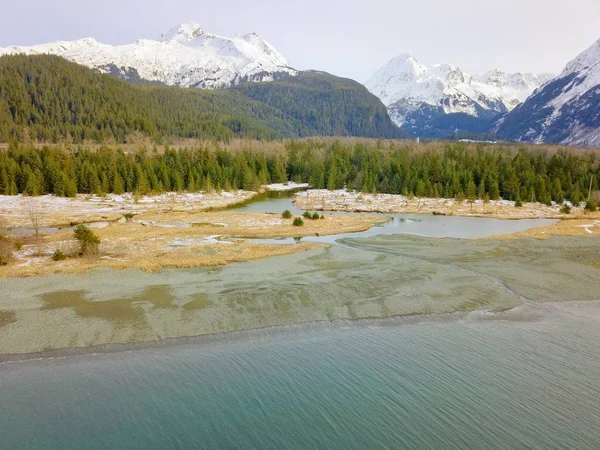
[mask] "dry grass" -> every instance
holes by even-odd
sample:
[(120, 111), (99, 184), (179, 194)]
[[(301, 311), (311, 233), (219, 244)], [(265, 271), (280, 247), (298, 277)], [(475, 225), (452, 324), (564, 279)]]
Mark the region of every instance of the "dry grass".
[[(14, 256), (9, 265), (0, 268), (0, 278), (39, 275), (51, 273), (75, 273), (101, 267), (116, 269), (137, 268), (148, 271), (154, 271), (163, 268), (188, 268), (219, 265), (293, 253), (316, 248), (320, 244), (304, 243), (292, 245), (265, 245), (231, 239), (241, 237), (268, 238), (273, 237), (293, 237), (363, 231), (382, 219), (366, 215), (356, 216), (328, 216), (324, 219), (306, 220), (304, 227), (294, 227), (291, 220), (285, 220), (274, 214), (244, 213), (229, 211), (201, 213), (174, 212), (145, 213), (135, 220), (154, 220), (154, 224), (136, 221), (111, 225), (93, 230), (101, 238), (100, 253), (98, 257), (76, 257), (77, 246), (71, 230), (65, 230), (36, 239), (32, 237), (24, 238), (21, 250), (14, 252)], [(170, 222), (192, 222), (200, 225), (184, 228), (162, 227), (157, 225)], [(52, 261), (51, 256), (57, 248), (71, 257), (64, 261)]]
[[(157, 223), (182, 222), (196, 224), (193, 228), (204, 235), (223, 235), (237, 237), (265, 238), (274, 237), (298, 237), (316, 235), (328, 235), (349, 232), (357, 232), (367, 230), (377, 223), (388, 220), (377, 216), (361, 215), (346, 216), (325, 214), (325, 219), (314, 220), (304, 219), (304, 226), (298, 227), (292, 225), (293, 219), (283, 219), (280, 214), (258, 213), (243, 213), (232, 211), (220, 211), (218, 212), (196, 213), (176, 212), (158, 213), (152, 212), (139, 215), (135, 220), (153, 221)], [(170, 233), (180, 233), (181, 229), (170, 228)], [(157, 227), (144, 227), (151, 230)]]
[(312, 243), (302, 243), (294, 245), (255, 245), (240, 241), (230, 245), (208, 245), (197, 247), (178, 249), (172, 249), (134, 255), (112, 255), (104, 253), (96, 257), (70, 258), (64, 261), (55, 262), (47, 258), (41, 263), (25, 265), (21, 264), (12, 264), (0, 270), (0, 278), (26, 277), (60, 273), (79, 273), (98, 268), (108, 268), (118, 270), (136, 268), (147, 272), (151, 272), (169, 268), (192, 268), (222, 265), (290, 254), (319, 248), (322, 244)]
[(513, 239), (523, 237), (531, 237), (540, 239), (544, 239), (550, 236), (572, 236), (593, 237), (597, 238), (600, 237), (600, 217), (596, 214), (595, 218), (581, 219), (564, 220), (552, 225), (535, 228), (513, 234), (497, 236), (493, 239)]

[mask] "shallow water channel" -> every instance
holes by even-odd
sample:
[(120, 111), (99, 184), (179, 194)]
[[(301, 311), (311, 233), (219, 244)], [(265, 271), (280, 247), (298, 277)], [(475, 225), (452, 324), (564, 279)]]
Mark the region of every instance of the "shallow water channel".
[[(445, 238), (444, 237), (465, 239), (472, 238), (481, 238), (504, 234), (509, 234), (555, 223), (554, 219), (532, 219), (508, 220), (474, 217), (444, 216), (437, 216), (430, 214), (390, 214), (355, 212), (327, 212), (321, 213), (326, 215), (333, 214), (351, 215), (362, 214), (386, 217), (389, 221), (378, 224), (365, 232), (339, 234), (324, 236), (313, 236), (300, 238), (266, 239), (253, 239), (252, 242), (290, 244), (302, 241), (319, 242), (331, 244), (342, 238), (353, 237), (369, 237), (380, 235), (403, 234), (427, 237)], [(232, 207), (230, 210), (242, 212), (265, 213), (281, 213), (287, 209), (294, 215), (301, 215), (305, 211), (296, 207), (293, 201), (295, 192), (270, 192), (257, 197), (251, 201), (239, 206)]]

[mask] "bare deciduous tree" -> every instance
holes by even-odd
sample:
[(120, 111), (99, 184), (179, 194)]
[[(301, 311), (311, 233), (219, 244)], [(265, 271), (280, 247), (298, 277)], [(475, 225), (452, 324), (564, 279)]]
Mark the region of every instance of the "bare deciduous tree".
[(3, 218), (0, 218), (0, 266), (7, 265), (12, 257), (12, 253), (10, 249), (10, 245), (8, 239), (8, 231), (6, 227), (6, 224)]
[(33, 199), (29, 199), (27, 206), (27, 212), (34, 235), (37, 241), (40, 234), (40, 226), (42, 217), (42, 213), (40, 208), (38, 204)]

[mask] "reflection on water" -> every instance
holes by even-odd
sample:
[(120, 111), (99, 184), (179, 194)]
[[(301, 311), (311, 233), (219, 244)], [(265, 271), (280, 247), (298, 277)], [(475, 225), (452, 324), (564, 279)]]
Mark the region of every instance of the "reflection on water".
[(251, 199), (244, 203), (232, 206), (226, 209), (240, 212), (265, 213), (281, 213), (286, 210), (288, 210), (294, 215), (300, 215), (305, 211), (296, 207), (291, 201), (299, 190), (292, 190), (290, 191), (267, 191), (257, 195)]
[[(365, 231), (352, 233), (343, 233), (325, 236), (308, 236), (303, 238), (304, 241), (332, 244), (343, 238), (364, 238), (382, 235), (402, 234), (426, 237), (443, 238), (455, 238), (462, 239), (481, 238), (524, 231), (531, 228), (552, 224), (554, 220), (537, 219), (505, 220), (486, 218), (403, 214), (387, 215), (388, 221), (379, 224)], [(269, 244), (292, 244), (296, 241), (291, 238), (272, 238), (270, 239), (252, 239), (251, 242)]]
[[(379, 213), (345, 212), (324, 212), (330, 215), (348, 215), (365, 214), (385, 217), (390, 220), (381, 223), (364, 232), (339, 234), (327, 236), (315, 236), (302, 238), (306, 241), (326, 243), (331, 244), (342, 238), (351, 237), (369, 237), (378, 235), (403, 234), (441, 238), (445, 237), (456, 238), (480, 238), (523, 231), (531, 228), (554, 224), (556, 220), (540, 219), (505, 220), (488, 218), (451, 216), (439, 216), (431, 214), (385, 214)], [(255, 197), (252, 201), (241, 206), (232, 207), (231, 210), (261, 213), (280, 213), (287, 209), (294, 215), (300, 215), (305, 211), (296, 207), (292, 201), (295, 194), (283, 192), (281, 193), (267, 193), (263, 196)], [(292, 244), (298, 241), (291, 238), (284, 239), (256, 239), (251, 242), (271, 244)]]

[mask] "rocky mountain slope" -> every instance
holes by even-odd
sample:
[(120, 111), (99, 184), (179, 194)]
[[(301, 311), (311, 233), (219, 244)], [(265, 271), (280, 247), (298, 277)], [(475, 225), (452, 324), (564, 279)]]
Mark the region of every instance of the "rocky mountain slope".
[(563, 72), (529, 97), (526, 101), (501, 120), (497, 130), (498, 134), (506, 139), (540, 143), (557, 143), (580, 146), (600, 146), (600, 39), (568, 64)]
[(103, 73), (109, 73), (127, 81), (148, 84), (162, 84), (170, 86), (212, 88), (220, 88), (227, 87), (247, 81), (267, 81), (276, 79), (282, 75), (293, 75), (298, 73), (289, 66), (285, 58), (257, 34), (253, 33), (233, 37), (221, 36), (204, 31), (197, 23), (187, 23), (178, 26), (154, 39), (140, 39), (131, 44), (113, 46), (99, 43), (94, 38), (87, 38), (74, 41), (65, 41), (26, 47), (14, 46), (0, 49), (0, 55), (13, 54), (55, 54)]

